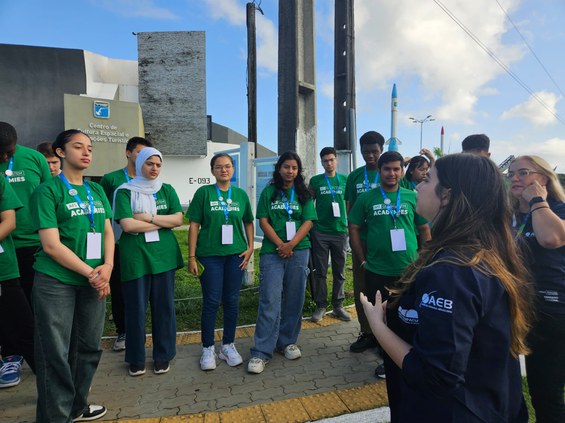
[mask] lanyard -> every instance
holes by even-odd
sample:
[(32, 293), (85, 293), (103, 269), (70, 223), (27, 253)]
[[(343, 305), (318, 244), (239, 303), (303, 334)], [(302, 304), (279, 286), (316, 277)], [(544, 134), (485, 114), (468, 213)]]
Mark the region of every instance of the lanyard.
[(411, 181), (410, 182), (414, 188), (415, 190), (417, 186), (417, 184), (415, 182)]
[(294, 200), (295, 191), (294, 188), (294, 184), (291, 189), (290, 203), (288, 200), (283, 190), (281, 190), (281, 198), (288, 215), (289, 221), (293, 220), (292, 219), (293, 209), (292, 211), (291, 205)]
[[(95, 228), (94, 215), (95, 207), (94, 202), (89, 185), (85, 180), (83, 180), (84, 186), (86, 190), (88, 199), (90, 206), (87, 212), (88, 219), (89, 219), (92, 231), (95, 232)], [(86, 212), (87, 206), (80, 198), (76, 189), (72, 188), (69, 182), (63, 173), (59, 173), (59, 177), (65, 185), (68, 190), (68, 194), (74, 197), (77, 202), (82, 210)]]
[(368, 191), (372, 188), (375, 188), (377, 185), (378, 184), (380, 175), (378, 171), (377, 173), (374, 182), (370, 187), (369, 185), (368, 174), (366, 166), (365, 165), (364, 172), (364, 181), (365, 187), (367, 192)]
[(11, 176), (13, 175), (13, 170), (12, 172), (13, 166), (13, 160), (14, 162), (13, 155), (10, 159), (8, 167), (6, 171), (4, 172), (6, 176), (6, 180), (9, 181)]
[[(325, 174), (324, 173), (325, 179), (326, 181), (332, 197), (332, 201), (336, 202), (335, 201), (335, 196), (337, 192), (333, 188), (327, 175)], [(336, 177), (338, 181), (338, 188), (340, 183), (339, 179), (339, 176), (336, 172)]]
[(226, 201), (224, 201), (219, 188), (217, 184), (215, 184), (215, 186), (219, 201), (225, 216), (226, 225), (228, 222), (229, 211), (228, 206), (232, 203), (231, 196), (232, 189), (231, 184), (228, 191), (228, 196)]
[(388, 212), (392, 216), (395, 227), (396, 229), (396, 216), (399, 215), (401, 207), (400, 196), (400, 187), (398, 187), (397, 197), (396, 204), (396, 209), (395, 211), (393, 210), (391, 205), (391, 201), (386, 195), (382, 187), (383, 186), (379, 186), (382, 196)]
[(126, 182), (130, 182), (131, 178), (129, 176), (127, 172), (127, 168), (125, 167), (124, 166), (123, 170), (126, 180)]
[[(514, 239), (518, 239), (518, 238), (523, 232), (527, 223), (530, 218), (531, 214), (531, 209), (526, 215), (523, 220), (517, 231), (516, 235), (515, 235)], [(513, 220), (513, 228), (515, 228), (517, 224), (516, 216), (514, 213)]]

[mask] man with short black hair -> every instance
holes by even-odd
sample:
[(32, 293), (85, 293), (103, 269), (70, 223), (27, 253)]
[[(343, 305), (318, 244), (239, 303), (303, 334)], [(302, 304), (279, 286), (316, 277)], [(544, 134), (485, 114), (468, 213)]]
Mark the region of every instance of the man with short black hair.
[(327, 279), (328, 261), (331, 253), (332, 273), (333, 277), (332, 296), (333, 315), (341, 320), (350, 321), (352, 316), (343, 308), (345, 275), (345, 266), (347, 250), (347, 230), (346, 207), (344, 196), (346, 177), (336, 172), (338, 162), (336, 149), (332, 147), (324, 147), (320, 153), (321, 162), (325, 172), (311, 178), (309, 186), (314, 195), (318, 220), (314, 222), (314, 226), (310, 233), (312, 245), (312, 258), (314, 266), (312, 288), (312, 295), (317, 307), (310, 320), (317, 322), (324, 318), (327, 305)]
[[(361, 194), (349, 214), (349, 229), (351, 249), (361, 261), (360, 267), (365, 274), (364, 293), (370, 301), (374, 303), (376, 291), (380, 290), (383, 300), (388, 299), (388, 288), (397, 282), (406, 267), (417, 257), (418, 241), (425, 242), (430, 239), (430, 230), (426, 219), (416, 214), (416, 192), (398, 186), (404, 174), (403, 158), (397, 151), (388, 151), (379, 156), (378, 165), (381, 182), (377, 188)], [(366, 248), (362, 239), (361, 228), (366, 234)], [(384, 377), (383, 369), (379, 366), (377, 376)]]
[(466, 137), (462, 142), (462, 153), (468, 153), (490, 158), (490, 154), (489, 150), (490, 144), (490, 140), (488, 136), (484, 134), (474, 134)]
[[(385, 140), (381, 134), (375, 131), (369, 131), (362, 135), (359, 141), (362, 156), (365, 161), (366, 165), (359, 168), (350, 173), (347, 179), (345, 193), (345, 199), (347, 203), (347, 208), (348, 214), (353, 207), (359, 195), (365, 192), (376, 188), (379, 182), (378, 160), (383, 150)], [(365, 274), (361, 266), (361, 261), (354, 250), (352, 254), (353, 274), (353, 280), (355, 304), (357, 315), (360, 325), (360, 333), (358, 338), (350, 347), (350, 352), (361, 352), (377, 346), (376, 340), (372, 332), (359, 297), (360, 292), (365, 292)], [(361, 241), (363, 249), (365, 248), (365, 232), (361, 231)]]
[[(135, 164), (138, 153), (145, 147), (152, 147), (152, 143), (144, 138), (135, 136), (129, 139), (127, 143), (125, 152), (127, 161), (126, 167), (117, 170), (104, 175), (100, 182), (112, 207), (114, 206), (114, 194), (116, 189), (120, 186), (136, 176), (136, 169)], [(110, 280), (112, 315), (116, 327), (117, 335), (113, 347), (113, 351), (121, 351), (125, 350), (125, 338), (126, 334), (125, 325), (125, 314), (121, 283), (121, 276), (119, 256), (119, 248), (116, 246), (114, 253), (114, 266)], [(119, 241), (119, 237), (121, 230), (118, 225), (113, 225), (116, 245)]]

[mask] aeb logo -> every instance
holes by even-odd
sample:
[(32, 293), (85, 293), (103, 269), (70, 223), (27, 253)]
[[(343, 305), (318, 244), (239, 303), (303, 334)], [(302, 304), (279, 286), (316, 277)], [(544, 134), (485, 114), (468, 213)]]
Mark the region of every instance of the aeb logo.
[(110, 106), (108, 102), (98, 101), (94, 101), (93, 108), (93, 113), (95, 118), (109, 119), (110, 115)]
[(433, 292), (423, 294), (421, 300), (420, 307), (424, 307), (429, 308), (443, 312), (452, 313), (453, 305), (453, 301), (449, 299), (440, 297), (435, 294), (438, 291), (431, 291)]

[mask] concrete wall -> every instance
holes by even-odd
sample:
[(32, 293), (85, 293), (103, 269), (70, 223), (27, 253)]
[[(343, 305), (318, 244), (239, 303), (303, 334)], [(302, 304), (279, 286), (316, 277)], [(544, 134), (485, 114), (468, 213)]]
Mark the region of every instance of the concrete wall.
[(206, 75), (205, 60), (205, 33), (201, 31), (183, 32), (164, 32), (138, 33), (139, 101), (142, 109), (147, 137), (166, 155), (203, 156), (207, 155)]
[(42, 141), (52, 141), (64, 128), (64, 102), (63, 97), (65, 93), (78, 95), (86, 93), (86, 80), (83, 50), (64, 49), (0, 44), (0, 120), (8, 122), (14, 126), (18, 133), (18, 143), (34, 148)]

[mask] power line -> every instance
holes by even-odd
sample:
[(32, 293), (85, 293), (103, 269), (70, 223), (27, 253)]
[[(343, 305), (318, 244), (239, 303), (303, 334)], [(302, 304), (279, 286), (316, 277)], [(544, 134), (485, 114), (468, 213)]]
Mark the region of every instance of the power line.
[(513, 26), (517, 33), (519, 34), (523, 41), (539, 64), (553, 83), (560, 93), (565, 97), (565, 93), (563, 91), (551, 75), (540, 59), (534, 51), (521, 32), (510, 17), (498, 0), (495, 0), (509, 21)]
[(504, 63), (497, 57), (495, 53), (491, 50), (444, 5), (438, 0), (433, 0), (465, 33), (482, 49), (507, 73), (527, 92), (543, 107), (561, 123), (565, 126), (565, 121), (556, 113), (523, 81)]

